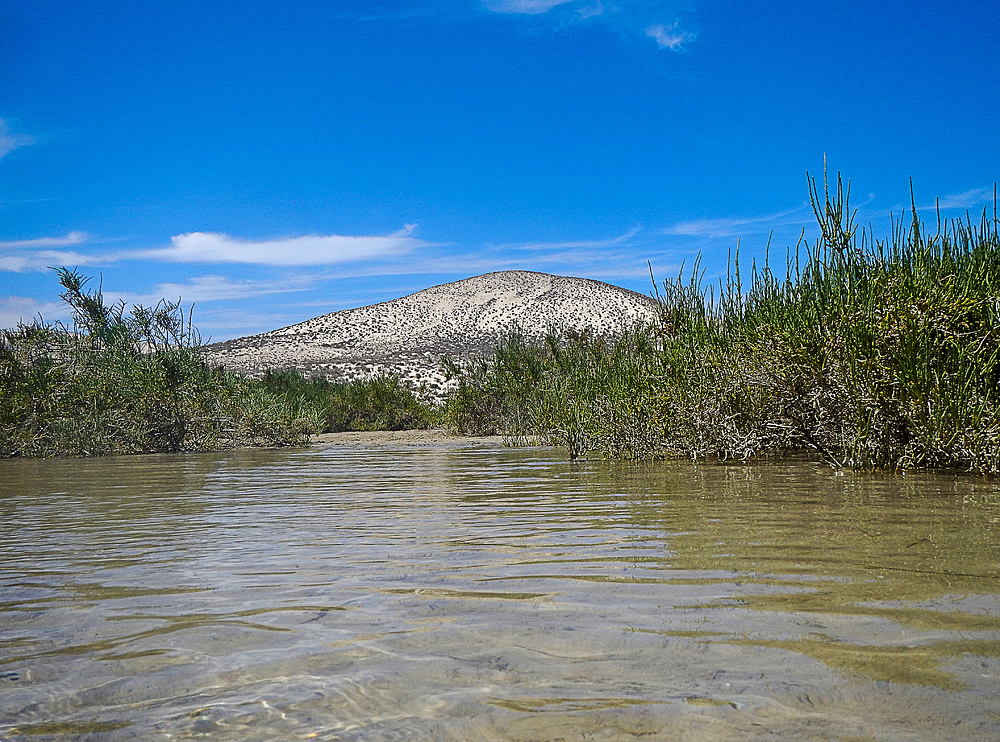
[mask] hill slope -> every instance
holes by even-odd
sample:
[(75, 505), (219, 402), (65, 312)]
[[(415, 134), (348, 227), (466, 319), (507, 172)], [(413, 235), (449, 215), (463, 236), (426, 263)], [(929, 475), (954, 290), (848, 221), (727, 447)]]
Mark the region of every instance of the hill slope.
[(441, 356), (467, 357), (489, 351), (498, 338), (514, 330), (539, 338), (549, 328), (592, 332), (599, 335), (613, 335), (636, 323), (653, 321), (657, 304), (649, 297), (599, 281), (524, 271), (506, 271), (482, 275), (430, 288), (405, 297), (365, 307), (331, 313), (282, 329), (205, 346), (205, 354), (211, 362), (256, 375), (268, 368), (293, 368), (308, 374), (321, 374), (333, 379), (349, 379), (380, 372), (393, 373), (417, 383), (427, 383), (432, 390), (438, 388), (443, 378), (438, 365)]

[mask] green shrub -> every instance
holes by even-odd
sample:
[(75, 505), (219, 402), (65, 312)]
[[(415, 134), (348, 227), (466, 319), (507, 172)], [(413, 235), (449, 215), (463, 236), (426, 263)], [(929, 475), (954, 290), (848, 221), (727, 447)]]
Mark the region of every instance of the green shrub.
[(309, 405), (315, 409), (320, 419), (319, 430), (323, 432), (423, 429), (430, 427), (436, 420), (436, 413), (431, 407), (419, 400), (414, 392), (396, 377), (382, 376), (347, 382), (333, 382), (321, 377), (307, 378), (295, 371), (268, 370), (261, 381), (263, 388), (289, 402)]
[(86, 292), (87, 280), (74, 271), (58, 269), (64, 299), (74, 311), (71, 327), (38, 321), (0, 332), (0, 456), (96, 455), (198, 450), (255, 445), (284, 445), (304, 442), (317, 425), (315, 411), (266, 394), (254, 381), (206, 364), (197, 352), (198, 334), (176, 303), (162, 302), (154, 308), (136, 307), (127, 315), (122, 303), (106, 305), (101, 291)]
[(634, 329), (618, 340), (550, 336), (540, 345), (509, 337), (492, 359), (449, 366), (459, 385), (446, 406), (445, 421), (459, 432), (534, 435), (568, 446), (571, 458), (593, 448), (613, 457), (685, 456), (745, 459), (811, 450), (839, 468), (951, 467), (993, 474), (1000, 473), (1000, 221), (984, 211), (981, 221), (940, 222), (930, 235), (912, 210), (910, 221), (895, 220), (890, 238), (877, 241), (855, 226), (848, 193), (838, 175), (835, 192), (810, 182), (810, 195), (822, 235), (810, 250), (797, 245), (781, 279), (767, 265), (753, 266), (748, 287), (742, 285), (738, 254), (724, 283), (705, 287), (699, 263), (658, 289), (659, 320), (655, 327)]

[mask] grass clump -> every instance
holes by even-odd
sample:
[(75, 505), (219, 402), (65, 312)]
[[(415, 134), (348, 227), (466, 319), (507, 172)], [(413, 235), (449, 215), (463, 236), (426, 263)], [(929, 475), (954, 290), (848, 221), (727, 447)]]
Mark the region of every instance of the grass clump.
[(894, 220), (890, 237), (879, 241), (858, 227), (840, 175), (832, 192), (825, 178), (822, 191), (810, 180), (810, 195), (822, 236), (810, 247), (797, 246), (783, 277), (755, 264), (744, 287), (736, 257), (726, 282), (705, 286), (699, 264), (656, 290), (660, 317), (655, 327), (636, 329), (615, 340), (550, 334), (542, 344), (508, 337), (491, 359), (449, 366), (459, 383), (446, 408), (445, 421), (459, 432), (534, 435), (568, 446), (572, 458), (592, 449), (614, 457), (690, 456), (694, 458), (749, 459), (811, 450), (837, 467), (878, 468), (932, 467), (965, 469), (996, 475), (1000, 468), (1000, 221), (984, 212), (981, 221), (941, 222), (929, 233), (912, 208), (911, 218)]
[(335, 384), (322, 378), (308, 379), (293, 371), (269, 371), (260, 380), (207, 364), (199, 353), (200, 337), (176, 302), (162, 302), (151, 308), (136, 306), (127, 314), (123, 303), (107, 304), (101, 291), (87, 291), (88, 279), (73, 270), (57, 269), (63, 294), (74, 315), (70, 326), (39, 321), (0, 331), (0, 457), (78, 456), (207, 450), (252, 446), (279, 446), (305, 443), (313, 433), (352, 430), (394, 430), (430, 427), (436, 413), (396, 377), (383, 377)]
[(101, 291), (87, 291), (87, 280), (74, 270), (58, 269), (63, 298), (74, 311), (71, 326), (37, 321), (0, 332), (0, 456), (72, 456), (187, 451), (259, 445), (273, 446), (303, 443), (319, 422), (311, 407), (277, 397), (252, 380), (206, 364), (197, 351), (199, 339), (189, 316), (185, 318), (178, 303), (163, 302), (152, 308), (137, 306), (126, 315), (123, 303), (106, 304)]
[(420, 401), (412, 389), (395, 376), (379, 376), (347, 382), (334, 382), (322, 377), (307, 378), (295, 370), (268, 370), (260, 383), (266, 391), (285, 400), (290, 404), (308, 405), (315, 410), (319, 420), (319, 432), (426, 429), (436, 422), (436, 411), (430, 406)]
[(446, 361), (446, 373), (458, 383), (446, 402), (441, 416), (445, 425), (458, 432), (473, 435), (502, 435), (515, 439), (536, 437), (553, 444), (567, 446), (572, 459), (597, 446), (611, 455), (639, 455), (655, 445), (650, 438), (660, 439), (658, 433), (650, 435), (652, 406), (635, 404), (638, 395), (650, 396), (656, 375), (651, 372), (659, 361), (655, 335), (651, 327), (636, 327), (617, 338), (605, 338), (586, 333), (549, 331), (541, 343), (533, 343), (517, 332), (502, 339), (491, 357), (466, 362)]

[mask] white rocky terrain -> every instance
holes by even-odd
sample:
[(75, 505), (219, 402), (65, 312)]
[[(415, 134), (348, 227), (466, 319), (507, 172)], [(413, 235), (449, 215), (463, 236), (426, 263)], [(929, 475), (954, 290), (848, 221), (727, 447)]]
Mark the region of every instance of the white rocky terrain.
[(482, 275), (430, 288), (405, 297), (365, 307), (326, 314), (289, 327), (205, 346), (205, 355), (212, 362), (256, 376), (269, 368), (298, 370), (308, 375), (322, 375), (333, 380), (349, 380), (379, 373), (392, 373), (435, 395), (443, 390), (444, 376), (440, 362), (441, 357), (467, 358), (489, 352), (498, 339), (515, 330), (529, 337), (541, 337), (548, 329), (586, 331), (602, 336), (616, 335), (632, 325), (655, 320), (656, 304), (650, 297), (600, 281), (525, 271), (506, 271)]

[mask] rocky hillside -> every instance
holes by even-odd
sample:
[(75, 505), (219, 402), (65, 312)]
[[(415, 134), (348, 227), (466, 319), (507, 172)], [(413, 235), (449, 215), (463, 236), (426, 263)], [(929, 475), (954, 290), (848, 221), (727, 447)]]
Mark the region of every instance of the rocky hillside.
[(282, 329), (205, 346), (205, 352), (210, 361), (255, 375), (269, 368), (295, 368), (307, 374), (321, 374), (333, 379), (350, 379), (381, 372), (396, 374), (435, 391), (441, 388), (440, 356), (466, 357), (488, 352), (498, 338), (514, 330), (539, 338), (550, 328), (591, 332), (600, 335), (613, 335), (634, 324), (654, 320), (657, 304), (649, 297), (599, 281), (524, 271), (506, 271), (482, 275), (433, 287), (399, 299), (360, 308), (331, 313)]

